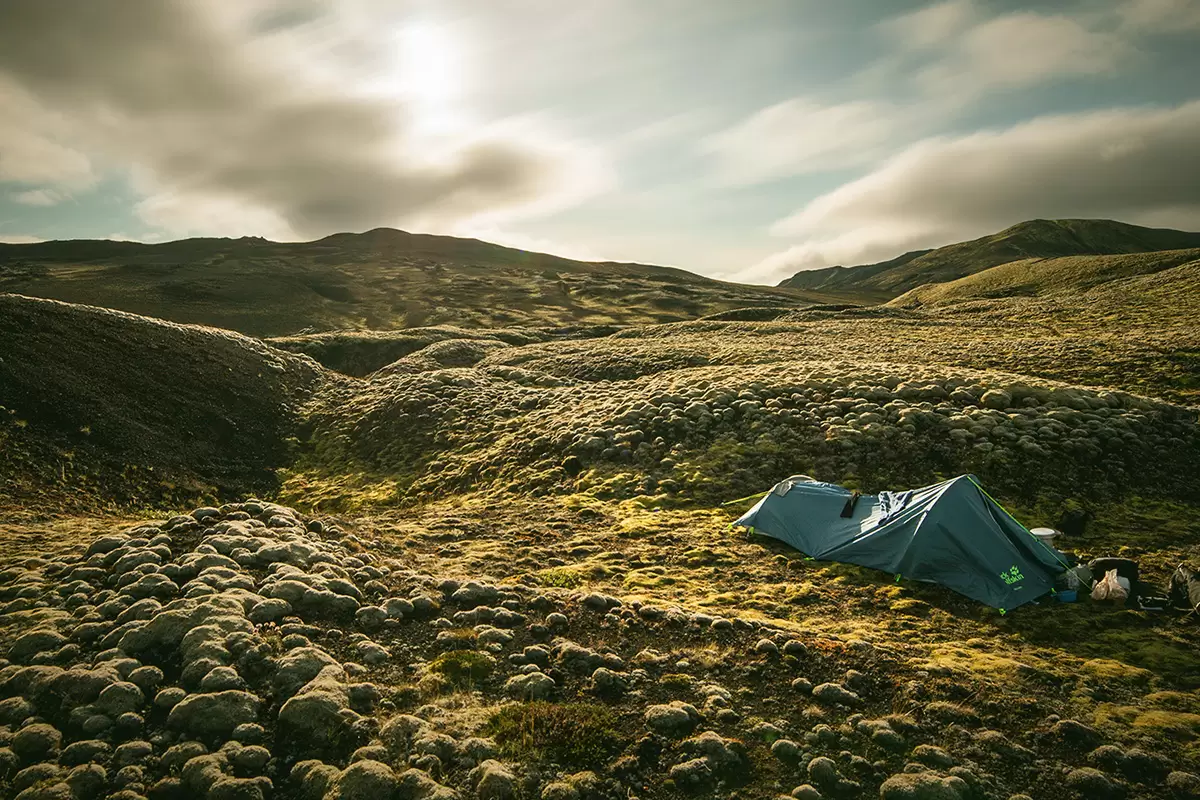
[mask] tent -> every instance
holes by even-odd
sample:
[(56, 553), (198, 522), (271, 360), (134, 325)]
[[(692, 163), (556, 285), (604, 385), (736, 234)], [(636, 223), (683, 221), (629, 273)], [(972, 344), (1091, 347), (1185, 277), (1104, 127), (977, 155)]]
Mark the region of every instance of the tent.
[(966, 475), (919, 489), (859, 496), (849, 516), (842, 516), (854, 494), (844, 487), (799, 476), (781, 482), (734, 524), (782, 540), (814, 559), (845, 562), (886, 571), (900, 578), (934, 582), (1003, 611), (1017, 607), (1052, 591), (1055, 577), (1068, 568), (1063, 556), (1035, 537), (985, 492), (974, 476)]

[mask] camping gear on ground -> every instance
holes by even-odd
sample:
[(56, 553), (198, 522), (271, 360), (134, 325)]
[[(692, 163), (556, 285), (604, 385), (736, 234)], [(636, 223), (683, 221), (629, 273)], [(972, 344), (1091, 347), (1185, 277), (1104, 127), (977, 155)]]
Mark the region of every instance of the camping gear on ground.
[(1055, 595), (1060, 602), (1069, 603), (1077, 602), (1077, 590), (1063, 590), (1057, 592)]
[[(1091, 600), (1099, 602), (1111, 602), (1117, 605), (1123, 605), (1130, 596), (1128, 586), (1122, 584), (1122, 579), (1119, 578), (1117, 568), (1106, 570), (1103, 578), (1097, 581), (1091, 592)], [(1124, 583), (1128, 583), (1127, 578)]]
[(1138, 599), (1138, 606), (1140, 610), (1157, 612), (1166, 610), (1170, 605), (1170, 601), (1168, 597), (1155, 595), (1141, 595)]
[(1030, 528), (1030, 533), (1047, 545), (1053, 546), (1053, 539), (1061, 534), (1060, 532), (1052, 528), (1040, 527)]
[(1042, 543), (1002, 508), (982, 488), (973, 476), (965, 475), (930, 486), (908, 491), (862, 495), (850, 518), (841, 518), (841, 511), (854, 492), (835, 484), (791, 478), (780, 483), (734, 524), (788, 543), (813, 559), (845, 562), (887, 571), (901, 579), (913, 579), (941, 584), (970, 598), (1004, 610), (1013, 609), (1053, 590), (1055, 578), (1069, 566), (1058, 552)]
[(1187, 565), (1180, 565), (1174, 572), (1170, 581), (1168, 593), (1171, 606), (1178, 608), (1185, 608), (1200, 615), (1200, 571), (1194, 569)]
[(1067, 590), (1078, 590), (1081, 588), (1086, 588), (1090, 590), (1093, 582), (1093, 574), (1087, 566), (1083, 565), (1077, 565), (1066, 571), (1063, 575), (1063, 582)]
[(1102, 577), (1110, 570), (1116, 570), (1118, 577), (1124, 579), (1124, 586), (1128, 590), (1130, 599), (1136, 599), (1140, 592), (1139, 587), (1139, 572), (1137, 562), (1131, 559), (1114, 557), (1103, 557), (1094, 559), (1087, 564), (1094, 576)]

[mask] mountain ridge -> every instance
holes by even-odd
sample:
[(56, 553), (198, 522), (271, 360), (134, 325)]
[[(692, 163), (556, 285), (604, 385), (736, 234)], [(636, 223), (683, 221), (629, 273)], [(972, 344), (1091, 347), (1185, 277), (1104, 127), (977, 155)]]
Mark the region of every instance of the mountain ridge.
[(1138, 226), (1111, 220), (1089, 219), (1033, 219), (1013, 225), (997, 233), (924, 251), (911, 251), (888, 261), (850, 267), (834, 267), (797, 273), (779, 284), (781, 288), (875, 296), (880, 299), (892, 299), (922, 285), (953, 281), (998, 265), (1031, 258), (1053, 258), (1077, 255), (1114, 255), (1200, 247), (1200, 233)]
[(673, 267), (622, 262), (585, 262), (469, 239), (376, 228), (364, 233), (340, 233), (310, 242), (280, 243), (257, 238), (225, 239), (201, 238), (154, 244), (100, 240), (73, 240), (0, 246), (0, 291), (107, 307), (176, 322), (209, 325), (263, 338), (321, 331), (388, 330), (445, 325), (474, 328), (607, 326), (679, 321), (750, 306), (798, 307), (835, 300), (823, 294), (723, 282)]

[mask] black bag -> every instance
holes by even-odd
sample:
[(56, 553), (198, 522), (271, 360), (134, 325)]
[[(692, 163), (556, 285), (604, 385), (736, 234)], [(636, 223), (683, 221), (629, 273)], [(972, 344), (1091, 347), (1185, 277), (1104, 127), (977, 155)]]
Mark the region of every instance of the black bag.
[(1194, 612), (1200, 613), (1200, 574), (1186, 565), (1180, 565), (1172, 575), (1168, 592), (1172, 606), (1179, 608), (1187, 608)]
[(1062, 512), (1056, 528), (1069, 538), (1084, 536), (1086, 527), (1092, 516), (1091, 512), (1080, 508), (1068, 508)]

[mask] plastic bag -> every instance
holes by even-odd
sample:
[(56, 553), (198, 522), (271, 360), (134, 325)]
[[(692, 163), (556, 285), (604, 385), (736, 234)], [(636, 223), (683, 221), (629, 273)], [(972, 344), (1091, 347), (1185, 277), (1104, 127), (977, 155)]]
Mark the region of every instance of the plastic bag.
[(1124, 604), (1129, 594), (1128, 590), (1120, 583), (1116, 569), (1110, 569), (1105, 574), (1104, 578), (1097, 582), (1092, 590), (1091, 597), (1093, 601), (1109, 601), (1119, 605)]

